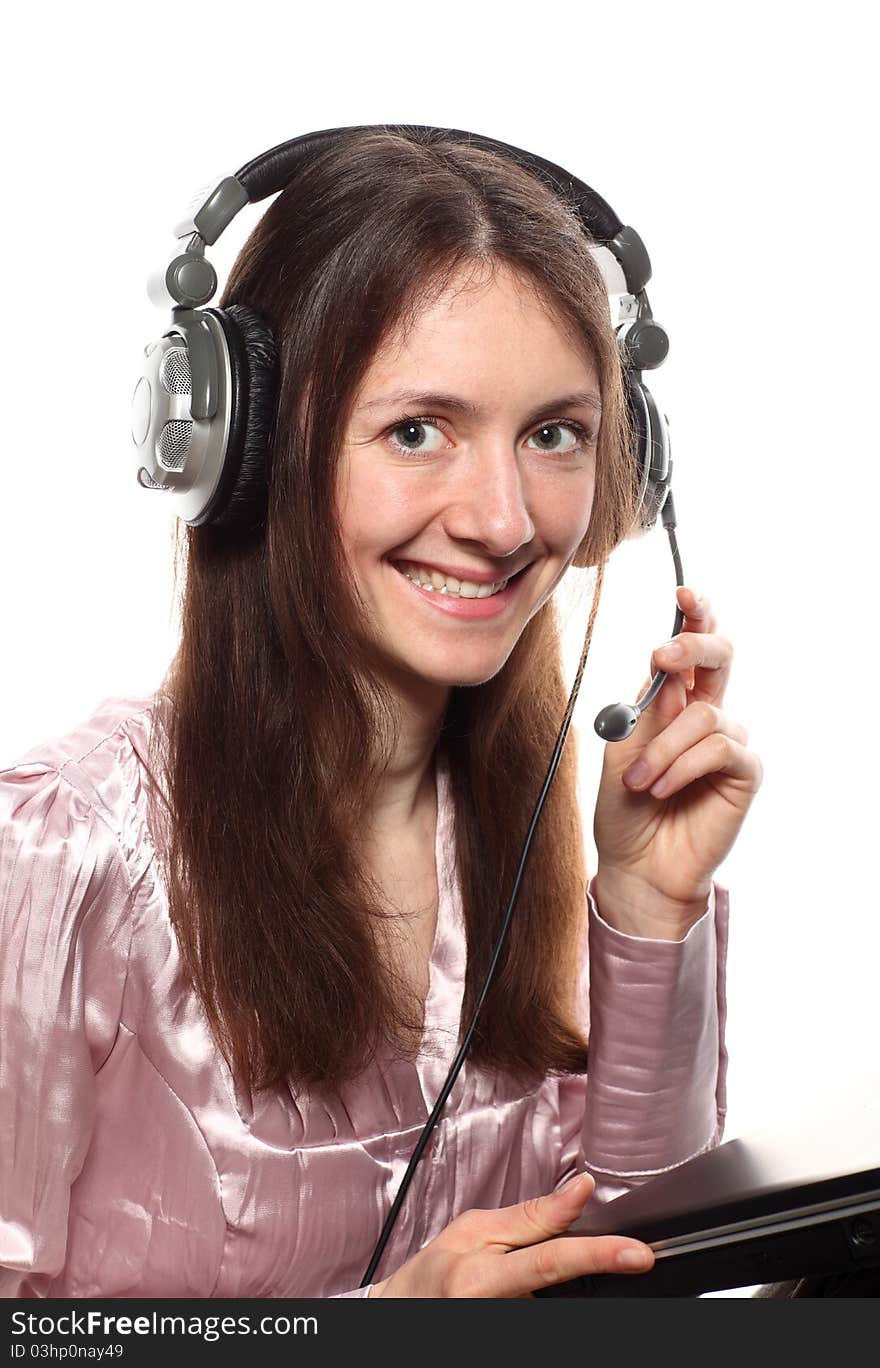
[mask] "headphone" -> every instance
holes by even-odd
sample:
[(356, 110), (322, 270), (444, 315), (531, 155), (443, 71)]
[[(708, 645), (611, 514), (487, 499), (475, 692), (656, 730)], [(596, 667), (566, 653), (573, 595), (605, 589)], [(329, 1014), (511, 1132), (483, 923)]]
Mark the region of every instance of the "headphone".
[[(171, 322), (159, 339), (146, 345), (144, 371), (134, 390), (131, 425), (140, 487), (170, 493), (174, 512), (189, 525), (244, 526), (261, 506), (268, 488), (267, 444), (275, 403), (275, 340), (256, 312), (243, 306), (206, 308), (217, 288), (217, 274), (205, 254), (244, 206), (266, 199), (292, 183), (312, 157), (350, 135), (382, 129), (427, 145), (439, 141), (471, 144), (512, 160), (552, 189), (579, 216), (593, 253), (608, 252), (626, 286), (619, 298), (616, 332), (627, 404), (635, 436), (639, 493), (637, 521), (647, 531), (660, 517), (668, 535), (678, 587), (685, 582), (676, 538), (668, 421), (642, 380), (642, 372), (660, 366), (668, 352), (668, 334), (653, 318), (645, 288), (652, 275), (648, 253), (638, 231), (624, 224), (601, 195), (566, 170), (542, 157), (493, 138), (463, 130), (421, 125), (361, 125), (310, 132), (273, 147), (220, 181), (196, 210), (173, 230), (181, 249), (148, 283), (148, 295), (158, 307), (171, 308)], [(371, 1282), (418, 1162), (463, 1063), (504, 944), (535, 829), (564, 746), (583, 671), (582, 659), (524, 845), (508, 908), (472, 1021), (409, 1163), (361, 1286)], [(594, 729), (606, 742), (627, 738), (668, 677), (659, 670), (635, 704), (610, 704), (595, 718)], [(672, 636), (681, 630), (684, 614), (677, 606)]]

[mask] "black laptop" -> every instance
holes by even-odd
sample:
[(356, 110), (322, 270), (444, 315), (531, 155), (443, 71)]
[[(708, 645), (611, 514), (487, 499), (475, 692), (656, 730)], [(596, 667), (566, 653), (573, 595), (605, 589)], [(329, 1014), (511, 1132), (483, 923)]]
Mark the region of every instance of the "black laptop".
[(559, 1239), (579, 1235), (621, 1234), (637, 1238), (654, 1248), (656, 1263), (647, 1274), (585, 1276), (540, 1290), (536, 1296), (697, 1296), (706, 1292), (802, 1278), (815, 1274), (854, 1274), (875, 1269), (880, 1290), (880, 1107), (873, 1097), (850, 1109), (831, 1108), (828, 1116), (784, 1134), (772, 1131), (730, 1140), (603, 1205), (586, 1206), (581, 1216)]

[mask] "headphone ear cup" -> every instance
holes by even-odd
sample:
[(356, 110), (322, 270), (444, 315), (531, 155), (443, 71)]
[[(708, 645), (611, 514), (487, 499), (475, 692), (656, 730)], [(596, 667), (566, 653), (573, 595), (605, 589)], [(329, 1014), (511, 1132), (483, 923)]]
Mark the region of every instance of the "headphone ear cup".
[(229, 431), (221, 473), (216, 489), (197, 524), (256, 531), (265, 521), (269, 486), (268, 449), (275, 412), (278, 367), (277, 348), (270, 329), (255, 311), (243, 305), (230, 305), (223, 309), (206, 310), (221, 324), (228, 351), (231, 378)]
[(638, 484), (641, 497), (634, 524), (642, 531), (648, 531), (653, 527), (665, 500), (670, 469), (668, 432), (665, 422), (650, 391), (631, 374), (625, 371), (625, 385), (628, 408), (634, 434)]

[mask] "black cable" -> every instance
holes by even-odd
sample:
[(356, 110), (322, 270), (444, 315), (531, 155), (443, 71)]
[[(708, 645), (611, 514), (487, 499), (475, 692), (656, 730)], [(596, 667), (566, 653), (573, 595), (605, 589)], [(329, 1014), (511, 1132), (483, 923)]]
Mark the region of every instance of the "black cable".
[[(446, 1080), (414, 1150), (366, 1271), (359, 1286), (364, 1287), (371, 1283), (429, 1137), (437, 1121), (465, 1060), (478, 1019), (501, 955), (520, 888), (533, 836), (550, 787), (557, 769), (568, 732), (583, 674), (592, 637), (592, 628), (597, 606), (594, 600), (588, 625), (587, 638), (546, 776), (526, 836), (508, 907), (490, 964), (469, 1027), (447, 1076)], [(667, 533), (674, 562), (677, 586), (683, 586), (683, 570), (675, 534), (676, 518), (671, 489), (668, 485), (660, 516)], [(646, 694), (639, 702), (641, 711), (648, 706), (666, 679), (666, 674), (660, 671)], [(684, 614), (677, 606), (673, 636), (680, 632)], [(643, 475), (639, 493), (641, 502), (647, 481)]]
[(412, 1155), (360, 1286), (364, 1287), (371, 1283), (424, 1149), (463, 1064), (504, 945), (521, 884), (533, 836), (551, 784), (556, 772), (568, 732), (588, 653), (585, 649), (581, 658), (545, 780), (534, 811), (524, 844), (508, 907), (491, 962), (469, 1027), (448, 1074), (442, 1089)]

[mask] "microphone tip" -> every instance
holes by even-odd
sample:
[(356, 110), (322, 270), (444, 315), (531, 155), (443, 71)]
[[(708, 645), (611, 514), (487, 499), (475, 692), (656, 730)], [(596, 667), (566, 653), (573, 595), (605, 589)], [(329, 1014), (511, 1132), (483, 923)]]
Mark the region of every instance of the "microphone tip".
[(623, 740), (631, 734), (638, 720), (640, 714), (630, 704), (618, 703), (605, 707), (597, 716), (594, 723), (595, 732), (603, 739), (610, 742)]

